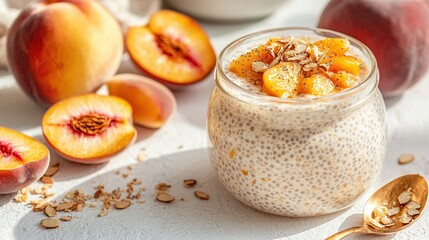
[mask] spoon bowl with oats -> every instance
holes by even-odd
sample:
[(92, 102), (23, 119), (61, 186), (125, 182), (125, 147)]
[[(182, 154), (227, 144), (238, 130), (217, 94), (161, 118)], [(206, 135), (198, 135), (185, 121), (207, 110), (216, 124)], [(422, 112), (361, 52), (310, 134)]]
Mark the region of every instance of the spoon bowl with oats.
[(349, 228), (341, 231), (327, 238), (327, 240), (338, 240), (355, 233), (372, 234), (384, 235), (393, 234), (406, 228), (416, 221), (421, 215), (426, 205), (428, 197), (428, 184), (425, 178), (418, 174), (411, 174), (402, 176), (388, 183), (376, 191), (369, 199), (364, 210), (364, 222), (363, 226)]

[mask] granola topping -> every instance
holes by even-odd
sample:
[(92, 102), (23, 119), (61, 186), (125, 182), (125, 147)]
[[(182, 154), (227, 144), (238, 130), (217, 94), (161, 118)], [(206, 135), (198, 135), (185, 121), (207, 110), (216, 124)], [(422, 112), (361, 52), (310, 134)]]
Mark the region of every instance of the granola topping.
[(396, 202), (390, 204), (394, 206), (389, 209), (384, 205), (374, 208), (370, 222), (374, 227), (381, 228), (393, 226), (398, 221), (403, 224), (407, 224), (411, 222), (414, 216), (416, 216), (420, 214), (419, 208), (421, 207), (419, 203), (410, 199), (412, 199), (412, 192), (411, 188), (408, 188), (398, 196), (399, 206), (395, 206)]
[[(350, 44), (348, 40), (344, 38), (328, 38), (316, 41), (311, 41), (306, 38), (279, 37), (270, 39), (264, 44), (257, 47), (235, 59), (229, 64), (229, 70), (236, 75), (259, 88), (262, 93), (273, 96), (285, 98), (289, 98), (312, 95), (315, 96), (323, 96), (333, 94), (342, 90), (353, 87), (360, 83), (362, 78), (361, 73), (366, 74), (365, 68), (362, 64), (362, 60), (350, 54), (349, 50)], [(312, 81), (308, 79), (317, 76), (321, 76), (324, 80)], [(328, 90), (324, 89), (324, 85), (333, 85)], [(288, 68), (296, 68), (295, 63), (299, 70)]]

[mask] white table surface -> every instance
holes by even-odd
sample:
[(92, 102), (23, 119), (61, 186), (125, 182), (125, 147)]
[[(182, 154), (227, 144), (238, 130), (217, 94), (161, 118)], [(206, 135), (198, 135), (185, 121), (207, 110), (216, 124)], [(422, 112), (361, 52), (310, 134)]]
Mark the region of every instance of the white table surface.
[[(387, 158), (382, 172), (368, 192), (352, 207), (343, 211), (325, 216), (309, 218), (292, 218), (275, 216), (256, 211), (242, 204), (229, 195), (216, 178), (207, 154), (207, 140), (205, 125), (207, 105), (214, 83), (211, 74), (207, 79), (184, 90), (174, 92), (178, 102), (178, 110), (166, 125), (158, 131), (138, 128), (139, 137), (135, 145), (106, 164), (89, 166), (72, 163), (62, 159), (51, 150), (52, 161), (61, 163), (61, 169), (55, 176), (54, 190), (57, 194), (53, 199), (61, 199), (64, 194), (73, 189), (81, 189), (88, 193), (93, 193), (92, 187), (103, 182), (109, 191), (117, 187), (124, 188), (126, 183), (133, 177), (141, 179), (146, 190), (141, 198), (147, 202), (140, 204), (136, 203), (124, 211), (113, 210), (105, 217), (97, 217), (99, 210), (87, 208), (81, 213), (71, 213), (74, 218), (71, 222), (64, 222), (59, 229), (46, 230), (39, 227), (39, 221), (45, 216), (41, 213), (35, 213), (26, 205), (12, 202), (13, 194), (0, 196), (0, 239), (177, 239), (322, 239), (342, 229), (362, 224), (362, 212), (367, 198), (374, 190), (398, 176), (409, 173), (419, 173), (429, 179), (429, 76), (400, 97), (386, 100), (389, 135)], [(314, 27), (326, 1), (315, 0), (309, 1), (289, 0), (270, 17), (258, 21), (231, 24), (203, 23), (218, 54), (227, 43), (245, 34), (268, 28), (290, 26), (303, 26)], [(0, 71), (0, 125), (16, 129), (42, 140), (40, 126), (44, 110), (23, 94), (7, 71)], [(421, 219), (405, 230), (395, 235), (380, 237), (357, 235), (349, 239), (429, 239), (429, 214), (426, 210)], [(170, 192), (178, 199), (170, 204), (156, 203), (154, 185), (160, 182), (167, 182), (173, 185)], [(210, 201), (202, 201), (195, 198), (191, 190), (181, 186), (184, 178), (195, 178), (199, 183), (197, 187), (210, 195)], [(413, 153), (417, 160), (407, 165), (398, 165), (397, 160), (399, 155), (407, 152)], [(129, 61), (126, 55), (119, 72), (138, 72)], [(142, 148), (146, 149), (146, 162), (137, 161), (137, 155)], [(115, 174), (118, 169), (123, 173), (130, 172), (130, 177), (125, 179)], [(132, 165), (132, 171), (127, 170), (128, 165)], [(186, 201), (179, 201), (182, 196)]]

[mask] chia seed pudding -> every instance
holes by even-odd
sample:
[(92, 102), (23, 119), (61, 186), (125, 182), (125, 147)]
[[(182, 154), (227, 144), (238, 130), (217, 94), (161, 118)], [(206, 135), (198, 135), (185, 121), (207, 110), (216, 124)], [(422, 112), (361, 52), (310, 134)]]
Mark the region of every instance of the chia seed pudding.
[[(381, 170), (386, 153), (386, 126), (384, 101), (377, 87), (379, 77), (374, 56), (366, 47), (356, 40), (342, 34), (320, 29), (293, 28), (264, 31), (246, 36), (228, 45), (219, 56), (215, 76), (216, 86), (212, 94), (209, 105), (207, 127), (209, 138), (209, 155), (220, 181), (234, 197), (253, 208), (266, 212), (279, 215), (299, 217), (320, 215), (335, 212), (350, 206), (368, 187)], [(233, 59), (273, 37), (287, 37), (317, 39), (332, 37), (347, 38), (350, 42), (350, 52), (361, 59), (366, 69), (360, 76), (361, 80), (358, 85), (327, 96), (309, 96), (290, 98), (284, 98), (269, 96), (263, 93), (254, 85), (230, 72), (228, 66)]]

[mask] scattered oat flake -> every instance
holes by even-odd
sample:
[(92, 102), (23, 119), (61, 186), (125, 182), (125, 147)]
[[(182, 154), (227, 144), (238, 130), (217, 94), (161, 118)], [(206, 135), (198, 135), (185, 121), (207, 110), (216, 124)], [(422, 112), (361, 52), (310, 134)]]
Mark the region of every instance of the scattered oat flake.
[(158, 183), (155, 188), (160, 191), (167, 191), (171, 186), (170, 184), (164, 183)]
[(131, 183), (135, 185), (141, 185), (142, 183), (142, 181), (141, 181), (136, 178), (134, 178)]
[(169, 194), (165, 193), (159, 193), (156, 198), (156, 200), (161, 201), (159, 202), (169, 203), (173, 201), (174, 201), (175, 198)]
[(116, 205), (114, 205), (116, 209), (124, 209), (128, 208), (131, 204), (131, 201), (129, 200), (123, 200), (121, 201), (114, 204)]
[(196, 197), (202, 200), (209, 200), (209, 198), (208, 194), (205, 193), (201, 191), (195, 191), (194, 193)]
[(68, 221), (72, 220), (72, 216), (61, 216), (60, 219), (62, 221)]
[(68, 192), (65, 196), (65, 198), (70, 200), (74, 199), (75, 195), (75, 191), (72, 191)]
[(410, 221), (411, 223), (412, 217), (410, 216), (406, 213), (402, 214), (399, 218), (399, 221), (404, 224), (408, 224)]
[(404, 204), (408, 203), (411, 199), (412, 194), (411, 192), (411, 188), (408, 188), (408, 189), (401, 193), (398, 197), (399, 202), (400, 204)]
[(386, 206), (379, 206), (375, 208), (374, 207), (373, 214), (375, 218), (379, 217), (383, 217), (384, 216), (387, 214), (388, 210)]
[(390, 209), (389, 208), (387, 215), (390, 216), (396, 215), (396, 214), (400, 212), (400, 208), (398, 207), (394, 207)]
[(77, 204), (75, 210), (75, 211), (80, 212), (83, 210), (85, 205), (83, 204)]
[(407, 210), (407, 214), (411, 216), (412, 216), (420, 214), (420, 211), (416, 209), (412, 208), (408, 209)]
[(197, 183), (198, 182), (194, 179), (185, 179), (184, 182), (184, 186), (187, 187), (194, 187)]
[(104, 196), (104, 190), (100, 189), (95, 192), (93, 197), (96, 199), (100, 198), (101, 194), (103, 193)]
[(144, 151), (140, 151), (138, 154), (137, 159), (139, 161), (145, 161), (146, 159), (146, 153)]
[(378, 228), (382, 228), (381, 229), (385, 228), (385, 226), (381, 224), (381, 223), (376, 220), (372, 218), (371, 217), (369, 222), (374, 226)]
[(394, 221), (390, 218), (386, 216), (384, 216), (380, 218), (380, 222), (384, 225), (386, 226), (390, 226), (394, 225)]
[(41, 220), (40, 224), (44, 227), (49, 229), (52, 228), (56, 228), (60, 226), (60, 221), (57, 219), (52, 218), (49, 218)]
[(42, 191), (44, 191), (52, 187), (54, 185), (52, 184), (44, 184), (41, 188)]
[(103, 217), (107, 215), (108, 213), (108, 209), (106, 208), (104, 206), (98, 215), (99, 217)]
[(26, 187), (22, 189), (19, 191), (21, 194), (26, 194), (30, 192), (30, 188), (28, 187)]
[(40, 181), (46, 184), (53, 184), (54, 182), (53, 178), (48, 176), (42, 176), (40, 179)]
[(398, 159), (399, 164), (406, 164), (411, 162), (415, 160), (415, 158), (413, 154), (402, 154), (399, 159), (399, 161)]
[(33, 211), (35, 212), (39, 212), (44, 210), (48, 205), (48, 201), (45, 199), (41, 199), (39, 200), (35, 200), (31, 201), (31, 204), (33, 204)]
[(406, 206), (408, 209), (419, 209), (421, 207), (419, 203), (415, 201), (411, 201), (407, 203)]
[(44, 210), (45, 215), (47, 215), (49, 217), (55, 217), (57, 212), (56, 211), (52, 206), (48, 205)]
[(50, 203), (49, 201), (49, 206), (54, 207), (52, 208), (56, 208), (58, 205), (58, 203), (57, 205), (55, 201), (51, 201)]
[(55, 164), (57, 165), (54, 165), (48, 168), (44, 174), (44, 176), (51, 177), (55, 175), (59, 170), (59, 164)]
[(62, 211), (71, 209), (74, 205), (74, 203), (72, 202), (66, 202), (64, 203), (60, 203), (56, 208), (57, 211)]
[(48, 192), (46, 191), (42, 193), (43, 197), (46, 198), (50, 197), (55, 195), (56, 194), (52, 192)]

